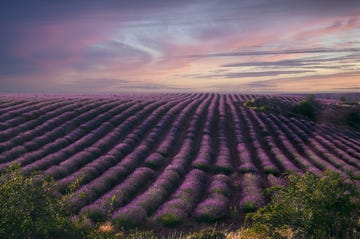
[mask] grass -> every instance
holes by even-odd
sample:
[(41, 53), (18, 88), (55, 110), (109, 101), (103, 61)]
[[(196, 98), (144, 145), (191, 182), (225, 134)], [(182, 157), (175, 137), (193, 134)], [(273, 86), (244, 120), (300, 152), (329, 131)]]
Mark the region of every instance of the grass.
[[(93, 238), (100, 239), (104, 238), (113, 239), (178, 239), (270, 239), (270, 238), (255, 232), (248, 228), (243, 227), (239, 229), (235, 230), (223, 229), (218, 229), (214, 226), (200, 229), (196, 231), (185, 231), (174, 229), (169, 233), (165, 234), (161, 233), (157, 233), (151, 230), (148, 231), (144, 230), (137, 230), (123, 231), (119, 232), (115, 231), (113, 226), (107, 222), (106, 224), (100, 225), (97, 231), (93, 234)], [(285, 231), (284, 234), (285, 238), (291, 238), (291, 231)]]
[[(169, 232), (155, 232), (151, 230), (141, 230), (137, 229), (126, 231), (116, 231), (111, 223), (107, 222), (104, 224), (100, 225), (95, 233), (93, 233), (94, 236), (90, 238), (103, 239), (101, 238), (112, 239), (180, 239), (272, 239), (272, 238), (264, 234), (255, 231), (250, 227), (241, 227), (235, 230), (229, 229), (219, 229), (215, 226), (212, 226), (199, 229), (195, 231), (190, 231), (175, 229), (173, 229)], [(285, 228), (278, 232), (283, 239), (297, 239), (294, 232), (290, 228)], [(304, 239), (336, 239), (335, 237), (331, 237), (327, 235), (317, 235), (317, 237), (307, 237)], [(345, 239), (349, 239), (360, 238), (360, 234), (356, 234), (351, 236), (345, 237)]]

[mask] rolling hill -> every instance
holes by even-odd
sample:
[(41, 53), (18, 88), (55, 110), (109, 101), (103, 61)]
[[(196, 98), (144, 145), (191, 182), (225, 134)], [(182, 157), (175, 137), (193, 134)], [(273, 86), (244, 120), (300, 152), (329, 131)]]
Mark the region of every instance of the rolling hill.
[[(283, 183), (282, 174), (291, 171), (300, 174), (309, 171), (319, 175), (326, 169), (333, 170), (356, 180), (360, 180), (360, 131), (327, 123), (317, 123), (303, 117), (285, 112), (244, 107), (244, 103), (260, 98), (254, 95), (205, 93), (184, 94), (90, 96), (82, 95), (65, 96), (61, 95), (48, 96), (32, 95), (0, 95), (0, 171), (17, 161), (25, 173), (40, 171), (55, 178), (59, 195), (67, 195), (75, 212), (86, 215), (94, 221), (111, 219), (120, 221), (126, 225), (133, 225), (161, 223), (167, 226), (175, 226), (184, 223), (230, 221), (234, 211), (244, 214), (265, 204), (267, 200), (262, 193), (264, 188)], [(299, 96), (280, 96), (263, 96), (262, 99), (276, 105), (286, 105), (292, 107), (303, 99)]]

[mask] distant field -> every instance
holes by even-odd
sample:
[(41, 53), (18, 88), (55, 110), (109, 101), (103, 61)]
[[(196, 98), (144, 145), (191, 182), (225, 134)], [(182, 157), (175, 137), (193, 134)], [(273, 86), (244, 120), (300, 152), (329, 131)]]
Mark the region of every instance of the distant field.
[[(262, 112), (243, 107), (242, 102), (257, 97), (253, 95), (225, 94), (200, 94), (131, 95), (125, 96), (42, 96), (0, 95), (0, 170), (15, 162), (19, 162), (26, 173), (39, 170), (55, 178), (59, 194), (67, 194), (75, 212), (87, 215), (95, 221), (112, 219), (135, 225), (145, 223), (150, 226), (163, 223), (168, 226), (201, 222), (231, 221), (235, 213), (242, 215), (265, 204), (267, 200), (262, 193), (263, 188), (282, 183), (281, 175), (288, 171), (303, 173), (309, 171), (320, 174), (326, 169), (334, 170), (355, 179), (360, 180), (360, 131), (330, 124), (318, 124), (304, 118), (292, 118), (280, 113)], [(265, 96), (291, 105), (300, 100), (298, 96)]]

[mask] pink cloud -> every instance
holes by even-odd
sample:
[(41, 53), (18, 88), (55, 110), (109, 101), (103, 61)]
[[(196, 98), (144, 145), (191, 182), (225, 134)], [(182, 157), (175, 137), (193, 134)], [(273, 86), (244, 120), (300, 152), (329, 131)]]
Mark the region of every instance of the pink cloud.
[(32, 23), (28, 25), (19, 27), (19, 28), (15, 30), (21, 32), (22, 36), (21, 38), (15, 40), (9, 50), (15, 57), (29, 61), (31, 61), (35, 66), (43, 68), (44, 71), (60, 68), (63, 66), (71, 64), (82, 58), (82, 54), (87, 47), (91, 45), (104, 40), (108, 37), (109, 29), (101, 23), (80, 21), (76, 22), (68, 21), (56, 21), (52, 22), (39, 23), (38, 24)]
[[(38, 19), (30, 23), (14, 25), (14, 34), (4, 41), (6, 45), (7, 60), (4, 65), (20, 65), (11, 71), (0, 71), (0, 77), (12, 74), (16, 77), (22, 75), (17, 82), (20, 86), (23, 80), (40, 83), (48, 82), (50, 89), (52, 84), (78, 81), (80, 86), (87, 79), (113, 79), (138, 80), (146, 83), (167, 80), (172, 83), (175, 77), (181, 83), (190, 79), (181, 76), (211, 72), (222, 70), (220, 66), (231, 62), (276, 61), (304, 57), (303, 53), (291, 54), (291, 50), (302, 49), (340, 47), (340, 43), (346, 44), (342, 40), (327, 41), (329, 36), (349, 36), (349, 42), (356, 35), (350, 32), (360, 27), (359, 18), (346, 16), (319, 14), (294, 14), (284, 11), (273, 11), (272, 5), (242, 7), (234, 3), (225, 7), (223, 3), (206, 5), (209, 3), (205, 1), (201, 4), (188, 7), (177, 5), (173, 8), (165, 4), (163, 8), (153, 6), (153, 2), (145, 7), (135, 4), (137, 12), (131, 7), (126, 11), (127, 2), (115, 9), (109, 8), (104, 11), (96, 11), (95, 6), (84, 11), (85, 5), (73, 12), (71, 20), (62, 16), (52, 17), (51, 13), (45, 14), (48, 20)], [(277, 52), (290, 49), (289, 54), (260, 54), (220, 56), (216, 58), (183, 57), (194, 55), (209, 55), (218, 53), (245, 52)], [(351, 43), (351, 47), (357, 48), (359, 42)], [(258, 71), (260, 68), (252, 67), (247, 71)], [(305, 52), (306, 56), (310, 57), (316, 53)], [(292, 4), (288, 4), (285, 9), (293, 9)], [(205, 80), (199, 84), (210, 84)], [(328, 42), (335, 43), (329, 47)], [(283, 69), (272, 69), (277, 72)], [(27, 70), (32, 68), (38, 71)], [(280, 68), (285, 66), (273, 66)]]
[(358, 18), (359, 17), (349, 17), (351, 18), (336, 20), (330, 25), (328, 25), (324, 27), (319, 27), (315, 29), (305, 30), (299, 33), (295, 36), (295, 39), (299, 40), (303, 40), (312, 39), (319, 37), (336, 34), (357, 29), (360, 27), (360, 22)]

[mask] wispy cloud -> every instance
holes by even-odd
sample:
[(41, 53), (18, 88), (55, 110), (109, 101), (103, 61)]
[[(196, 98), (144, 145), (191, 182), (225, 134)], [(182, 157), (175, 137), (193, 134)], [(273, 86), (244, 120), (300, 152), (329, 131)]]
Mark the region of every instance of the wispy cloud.
[(306, 30), (296, 35), (295, 38), (302, 40), (313, 39), (317, 37), (322, 37), (333, 34), (337, 34), (358, 28), (360, 27), (360, 22), (358, 18), (359, 17), (350, 17), (350, 18), (342, 20), (337, 20), (333, 23), (324, 27), (317, 27), (314, 29)]
[(360, 80), (359, 82), (358, 78), (360, 75), (360, 70), (356, 70), (354, 71), (344, 72), (328, 74), (313, 74), (309, 76), (299, 76), (290, 78), (286, 78), (274, 79), (267, 81), (270, 82), (277, 82), (278, 84), (288, 82), (296, 82), (300, 81), (302, 82), (306, 81), (310, 81), (314, 79), (325, 80), (331, 78), (339, 78), (343, 77), (345, 78), (352, 77), (356, 77), (356, 78), (354, 82), (356, 85), (360, 85)]
[(335, 89), (341, 90), (352, 91), (352, 92), (360, 90), (360, 86), (356, 86), (352, 87), (339, 87)]
[[(355, 71), (354, 72), (320, 75), (299, 76), (275, 79), (263, 80), (255, 80), (251, 82), (237, 83), (218, 83), (210, 85), (209, 88), (214, 91), (233, 92), (243, 92), (266, 93), (291, 93), (304, 92), (302, 93), (311, 92), (358, 92), (360, 88), (360, 71)], [(345, 84), (349, 87), (344, 87)]]
[(353, 63), (360, 60), (360, 54), (346, 54), (345, 56), (337, 57), (304, 57), (288, 59), (275, 61), (253, 61), (232, 63), (224, 64), (219, 67), (227, 68), (252, 67), (262, 68), (266, 67), (287, 68), (300, 68), (304, 69), (308, 68), (313, 69), (339, 69), (348, 67), (352, 67), (357, 66)]
[[(142, 91), (174, 90), (178, 89), (195, 90), (207, 89), (217, 81), (225, 86), (240, 85), (246, 81), (245, 89), (262, 90), (276, 89), (281, 85), (289, 89), (298, 83), (296, 81), (282, 82), (282, 78), (295, 79), (299, 82), (307, 82), (309, 77), (319, 77), (347, 73), (358, 70), (360, 66), (360, 41), (359, 18), (360, 0), (344, 0), (340, 5), (338, 0), (305, 0), (300, 2), (295, 0), (246, 0), (242, 1), (224, 0), (185, 0), (180, 2), (160, 0), (106, 1), (89, 0), (69, 1), (20, 0), (5, 0), (1, 2), (0, 15), (0, 90), (23, 91), (27, 90), (60, 91), (75, 89), (79, 90), (103, 92), (127, 90)], [(343, 88), (355, 85), (357, 78), (348, 74), (342, 76)], [(267, 79), (280, 80), (275, 83), (257, 81)]]
[(245, 56), (255, 56), (276, 55), (282, 55), (303, 54), (309, 54), (336, 53), (351, 53), (360, 52), (360, 48), (337, 49), (326, 48), (310, 48), (306, 49), (290, 49), (286, 50), (270, 51), (246, 51), (224, 52), (217, 53), (201, 54), (197, 54), (185, 56), (183, 57), (197, 58), (218, 57), (224, 57)]
[(76, 80), (62, 84), (61, 88), (66, 92), (82, 93), (91, 92), (101, 93), (102, 92), (114, 93), (118, 92), (141, 91), (179, 91), (190, 90), (189, 88), (179, 87), (172, 85), (168, 84), (150, 83), (145, 83), (144, 81), (138, 80), (112, 79), (91, 78), (93, 79), (84, 79), (80, 81)]
[(277, 71), (263, 71), (243, 72), (234, 72), (218, 74), (204, 74), (190, 75), (191, 77), (196, 78), (206, 78), (204, 79), (213, 78), (247, 78), (252, 77), (250, 78), (263, 77), (272, 77), (282, 75), (301, 74), (305, 73), (309, 73), (316, 72), (313, 70), (287, 70), (279, 71), (281, 70)]

